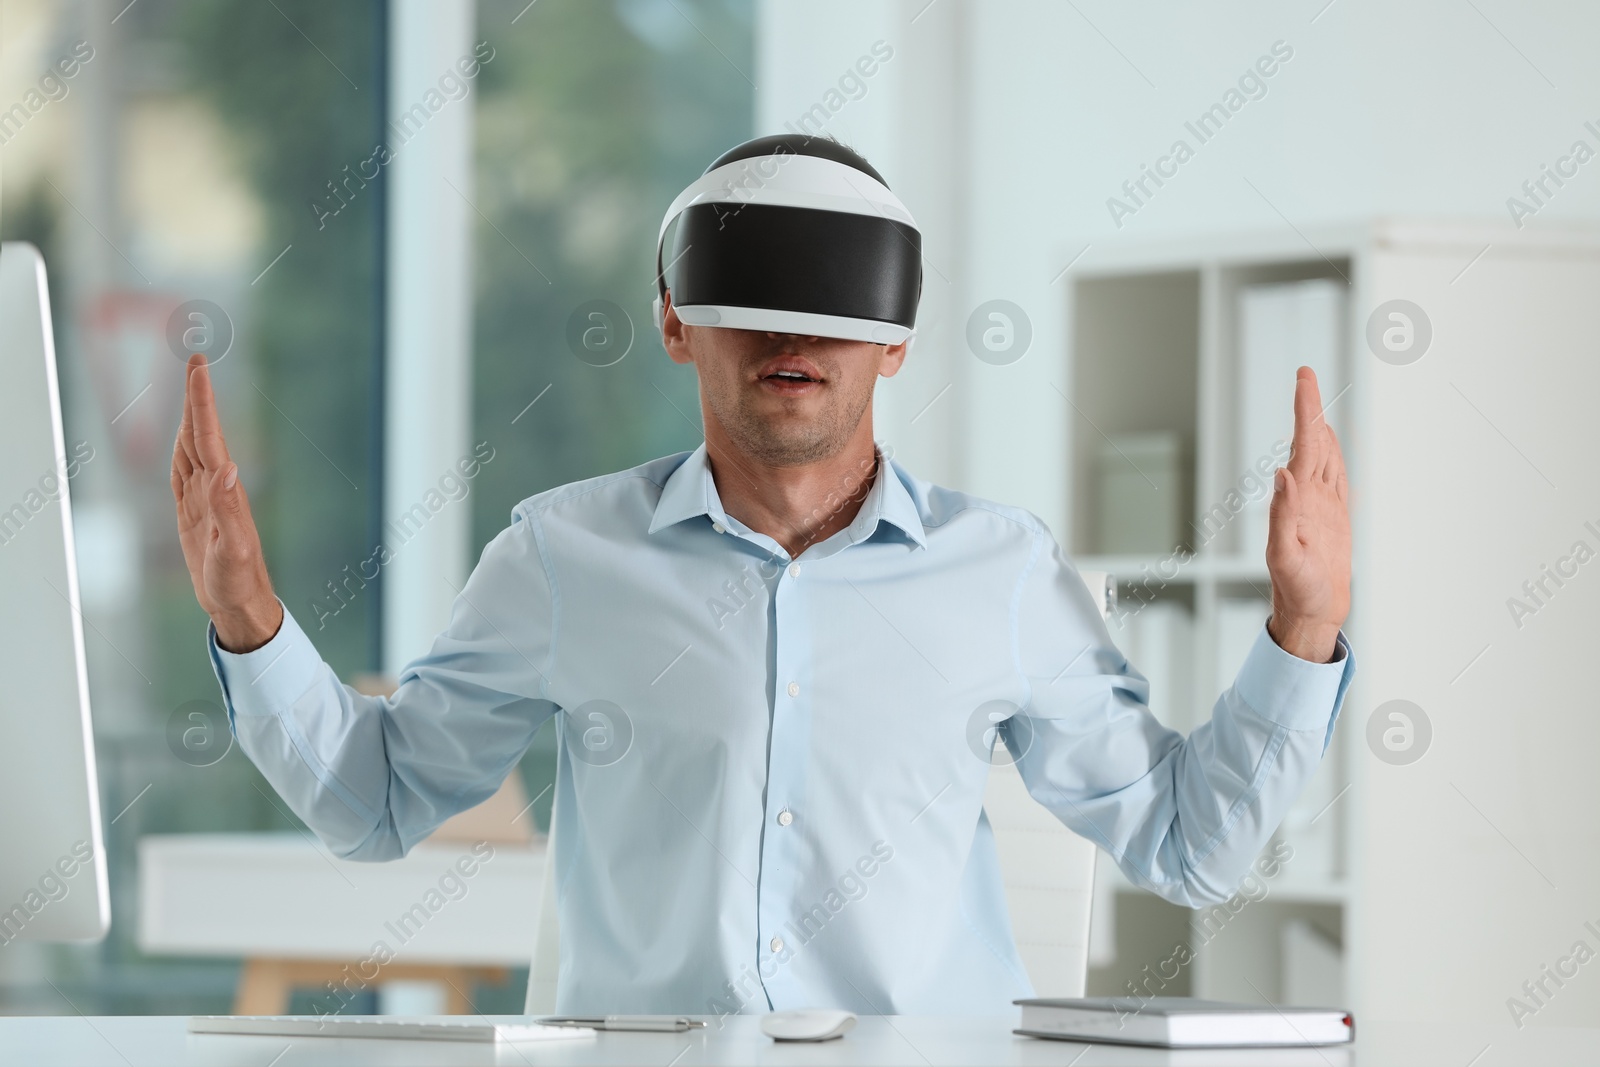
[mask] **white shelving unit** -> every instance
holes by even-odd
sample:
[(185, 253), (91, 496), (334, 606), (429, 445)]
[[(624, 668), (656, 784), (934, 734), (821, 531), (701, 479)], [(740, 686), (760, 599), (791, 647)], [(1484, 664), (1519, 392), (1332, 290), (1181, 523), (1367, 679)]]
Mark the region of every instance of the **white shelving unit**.
[[(1353, 228), (1310, 238), (1241, 237), (1123, 250), (1077, 269), (1070, 289), (1068, 373), (1072, 388), (1069, 476), (1069, 547), (1081, 568), (1109, 572), (1119, 580), (1119, 617), (1111, 631), (1140, 669), (1155, 676), (1138, 655), (1137, 616), (1145, 603), (1180, 605), (1190, 630), (1186, 642), (1161, 647), (1186, 659), (1159, 671), (1188, 692), (1154, 692), (1153, 708), (1168, 724), (1186, 732), (1205, 718), (1244, 654), (1235, 641), (1224, 653), (1218, 643), (1230, 628), (1224, 614), (1270, 609), (1270, 587), (1264, 558), (1242, 551), (1241, 524), (1266, 521), (1264, 513), (1243, 512), (1218, 522), (1214, 510), (1243, 479), (1237, 438), (1242, 394), (1237, 304), (1246, 286), (1327, 278), (1345, 288), (1353, 315), (1371, 231)], [(1091, 994), (1127, 994), (1129, 981), (1146, 981), (1144, 967), (1167, 958), (1180, 938), (1194, 949), (1195, 962), (1161, 992), (1246, 1000), (1265, 995), (1282, 1002), (1307, 985), (1287, 981), (1284, 952), (1294, 953), (1290, 928), (1307, 923), (1337, 950), (1341, 945), (1348, 890), (1341, 785), (1347, 781), (1347, 730), (1339, 732), (1305, 800), (1327, 810), (1301, 810), (1292, 818), (1324, 831), (1323, 859), (1305, 871), (1291, 858), (1236, 914), (1216, 915), (1166, 905), (1128, 883), (1109, 862), (1099, 899), (1114, 908), (1115, 920), (1097, 925), (1114, 939), (1113, 956), (1092, 949)], [(1127, 552), (1098, 541), (1096, 463), (1122, 434), (1177, 433), (1185, 461), (1181, 486), (1152, 486), (1152, 491), (1177, 492), (1187, 522), (1171, 552)], [(1330, 421), (1348, 439), (1356, 417), (1348, 395), (1324, 396)], [(1341, 340), (1341, 380), (1350, 382), (1350, 340), (1362, 336), (1352, 323)], [(1285, 436), (1292, 426), (1293, 364), (1283, 384)], [(1342, 969), (1336, 966), (1311, 987), (1342, 988)], [(1274, 839), (1295, 846), (1293, 827)], [(1329, 971), (1326, 953), (1314, 966)]]
[[(1074, 269), (1069, 301), (1069, 546), (1081, 566), (1118, 576), (1124, 602), (1165, 557), (1095, 543), (1093, 459), (1106, 435), (1175, 430), (1188, 447), (1187, 513), (1199, 517), (1230, 485), (1240, 393), (1236, 300), (1244, 285), (1304, 278), (1341, 278), (1349, 294), (1340, 368), (1348, 388), (1330, 412), (1350, 467), (1355, 586), (1348, 629), (1358, 669), (1314, 792), (1329, 799), (1317, 825), (1335, 830), (1332, 869), (1318, 872), (1292, 861), (1210, 939), (1199, 938), (1204, 918), (1114, 883), (1100, 887), (1099, 941), (1091, 940), (1090, 993), (1116, 994), (1170, 956), (1176, 940), (1202, 944), (1193, 963), (1161, 992), (1247, 1000), (1338, 1000), (1368, 1020), (1506, 1018), (1506, 995), (1582, 931), (1600, 887), (1600, 850), (1593, 848), (1592, 814), (1600, 800), (1592, 753), (1600, 741), (1590, 676), (1600, 585), (1571, 576), (1544, 591), (1535, 620), (1507, 615), (1508, 600), (1578, 541), (1600, 543), (1600, 468), (1581, 447), (1599, 390), (1600, 230), (1385, 220), (1347, 228), (1201, 238), (1149, 247), (1122, 246)], [(1206, 713), (1229, 678), (1217, 664), (1216, 636), (1228, 598), (1269, 595), (1265, 569), (1224, 529), (1154, 593), (1155, 603), (1179, 604), (1193, 622), (1188, 667), (1154, 705), (1181, 730)], [(1431, 719), (1431, 738), (1405, 760), (1368, 739), (1380, 705), (1408, 699)], [(1368, 324), (1395, 300), (1409, 301), (1432, 340), (1426, 350), (1397, 356), (1368, 342)], [(1594, 1015), (1600, 995), (1588, 985), (1539, 1008), (1539, 1022), (1575, 1024)]]

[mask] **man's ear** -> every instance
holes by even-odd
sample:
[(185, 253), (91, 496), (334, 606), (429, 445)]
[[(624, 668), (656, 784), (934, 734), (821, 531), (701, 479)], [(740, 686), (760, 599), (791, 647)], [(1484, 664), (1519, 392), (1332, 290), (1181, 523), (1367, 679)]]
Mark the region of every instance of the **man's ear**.
[(879, 357), (879, 367), (878, 372), (881, 377), (893, 377), (902, 367), (909, 350), (909, 340), (896, 344), (882, 346)]
[(688, 364), (693, 362), (693, 356), (689, 346), (688, 327), (681, 322), (672, 303), (670, 289), (665, 296), (665, 309), (661, 327), (663, 344), (669, 356), (675, 363)]

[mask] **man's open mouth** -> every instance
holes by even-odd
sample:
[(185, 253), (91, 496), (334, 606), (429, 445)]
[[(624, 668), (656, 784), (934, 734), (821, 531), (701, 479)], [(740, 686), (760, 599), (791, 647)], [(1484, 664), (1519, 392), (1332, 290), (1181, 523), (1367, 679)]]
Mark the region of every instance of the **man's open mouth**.
[(809, 359), (796, 354), (787, 354), (768, 359), (758, 369), (758, 380), (771, 383), (780, 387), (796, 388), (811, 384), (819, 384), (823, 382), (821, 370)]

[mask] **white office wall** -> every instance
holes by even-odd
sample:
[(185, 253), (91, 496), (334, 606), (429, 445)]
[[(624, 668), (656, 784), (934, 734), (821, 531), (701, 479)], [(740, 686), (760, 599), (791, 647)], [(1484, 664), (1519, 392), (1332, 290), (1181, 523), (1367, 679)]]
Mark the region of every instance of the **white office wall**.
[[(1429, 2), (1376, 5), (1351, 0), (1143, 6), (1049, 0), (763, 0), (758, 33), (757, 132), (775, 132), (819, 100), (845, 69), (880, 38), (896, 50), (862, 99), (847, 102), (825, 127), (879, 165), (925, 229), (928, 282), (913, 359), (898, 378), (880, 388), (879, 431), (921, 475), (1035, 509), (1059, 533), (1065, 529), (1065, 400), (1063, 267), (1089, 244), (1083, 263), (1122, 244), (1236, 229), (1289, 231), (1386, 214), (1509, 219), (1505, 201), (1581, 137), (1600, 148), (1582, 122), (1600, 118), (1600, 72), (1584, 51), (1600, 31), (1600, 8), (1587, 5)], [(1011, 367), (983, 365), (965, 347), (965, 320), (980, 301), (1010, 298), (1026, 310), (1035, 333), (1029, 354)], [(1294, 52), (1213, 139), (1202, 145), (1184, 129), (1280, 39)], [(1105, 203), (1183, 136), (1195, 147), (1194, 157), (1117, 227)], [(1600, 217), (1600, 160), (1555, 192), (1532, 223)]]
[[(967, 102), (950, 57), (964, 55), (956, 45), (959, 18), (928, 16), (912, 22), (915, 11), (895, 3), (856, 4), (841, 0), (807, 4), (765, 3), (758, 9), (755, 131), (760, 134), (799, 130), (825, 133), (861, 151), (910, 207), (924, 235), (924, 290), (910, 359), (894, 380), (880, 383), (874, 432), (919, 473), (947, 483), (959, 483), (964, 465), (951, 430), (967, 369), (951, 348), (960, 331), (955, 311), (965, 299), (961, 294), (962, 191), (967, 175), (949, 141)], [(841, 82), (851, 71), (858, 75), (860, 88)], [(873, 73), (860, 78), (862, 60)]]
[[(1365, 418), (1364, 532), (1356, 545), (1358, 669), (1344, 728), (1357, 756), (1351, 827), (1357, 889), (1346, 931), (1358, 1008), (1367, 1018), (1445, 1021), (1490, 1028), (1498, 1051), (1517, 1061), (1519, 1028), (1593, 1025), (1600, 1016), (1600, 983), (1591, 960), (1600, 944), (1600, 778), (1594, 771), (1600, 736), (1591, 666), (1600, 616), (1600, 587), (1589, 576), (1600, 520), (1600, 475), (1582, 443), (1600, 381), (1594, 338), (1600, 326), (1600, 246), (1538, 252), (1501, 246), (1461, 273), (1484, 239), (1475, 235), (1398, 247), (1375, 256), (1367, 279), (1373, 304), (1402, 294), (1427, 310), (1435, 340), (1423, 359), (1401, 367), (1373, 362), (1359, 390)], [(1406, 728), (1383, 708), (1392, 699), (1413, 702), (1426, 720), (1408, 711), (1421, 758), (1398, 765), (1376, 758), (1370, 728)]]
[[(1051, 386), (1066, 387), (1064, 266), (1089, 245), (1083, 264), (1124, 246), (1196, 234), (1254, 231), (1288, 234), (1385, 215), (1510, 221), (1507, 201), (1581, 139), (1600, 149), (1600, 92), (1587, 48), (1600, 34), (1600, 7), (1569, 2), (1515, 5), (1499, 0), (1368, 5), (1350, 0), (1129, 7), (1099, 0), (764, 1), (760, 26), (758, 131), (770, 132), (804, 110), (873, 39), (892, 41), (897, 54), (865, 98), (847, 105), (827, 128), (877, 162), (924, 226), (932, 284), (920, 318), (925, 330), (905, 373), (880, 388), (880, 434), (922, 475), (1031, 508), (1065, 534), (1065, 434), (1074, 413)], [(1482, 758), (1451, 764), (1444, 757), (1409, 779), (1388, 775), (1362, 809), (1374, 861), (1352, 915), (1363, 932), (1354, 977), (1366, 1017), (1507, 1020), (1504, 1001), (1581, 936), (1570, 906), (1592, 878), (1592, 865), (1563, 859), (1595, 850), (1592, 798), (1577, 785), (1592, 713), (1582, 702), (1538, 695), (1525, 703), (1508, 696), (1500, 714), (1519, 723), (1532, 715), (1547, 745), (1519, 746), (1509, 781), (1496, 779), (1497, 739), (1514, 725), (1478, 708), (1454, 732), (1456, 749)], [(961, 328), (976, 303), (999, 295), (1022, 305), (1033, 321), (1033, 349), (1016, 366), (988, 367), (967, 352)], [(1213, 139), (1202, 145), (1185, 128), (1279, 40), (1294, 52)], [(1590, 161), (1549, 196), (1529, 226), (1600, 221), (1600, 160)], [(1480, 681), (1514, 695), (1520, 675), (1571, 671), (1581, 623), (1556, 640), (1484, 668)], [(1106, 202), (1182, 136), (1195, 155), (1118, 227)], [(1374, 700), (1407, 691), (1411, 679), (1379, 670), (1359, 690), (1345, 729), (1363, 729)], [(1447, 786), (1453, 778), (1559, 884), (1558, 895)], [(1533, 1024), (1593, 1022), (1593, 990), (1564, 992)], [(1479, 608), (1497, 591), (1466, 553), (1453, 572)], [(1526, 548), (1493, 561), (1494, 572), (1520, 575), (1544, 559)], [(1542, 454), (1560, 456), (1579, 422), (1554, 418)], [(1562, 361), (1592, 358), (1577, 340), (1543, 369), (1545, 383), (1565, 380)], [(1429, 656), (1443, 656), (1448, 643), (1438, 633), (1411, 632)], [(1565, 753), (1549, 783), (1533, 752)], [(1478, 391), (1494, 395), (1496, 379), (1484, 362)], [(953, 387), (915, 420), (925, 403), (951, 382)], [(1413, 938), (1410, 923), (1425, 923), (1429, 937)], [(1556, 917), (1546, 895), (1569, 906)], [(1579, 593), (1560, 612), (1583, 608)]]

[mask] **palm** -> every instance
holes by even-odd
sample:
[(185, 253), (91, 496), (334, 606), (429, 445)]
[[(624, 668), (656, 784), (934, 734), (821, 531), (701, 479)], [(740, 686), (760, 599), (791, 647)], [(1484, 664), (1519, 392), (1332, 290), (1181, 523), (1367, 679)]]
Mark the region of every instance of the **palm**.
[(190, 360), (185, 395), (184, 413), (174, 452), (171, 480), (175, 501), (180, 542), (199, 604), (216, 621), (252, 613), (259, 617), (271, 593), (259, 539), (243, 486), (236, 483), (237, 475), (222, 434), (207, 367), (201, 356)]
[(1315, 374), (1302, 367), (1296, 379), (1294, 444), (1283, 489), (1274, 495), (1266, 559), (1272, 583), (1274, 621), (1282, 632), (1274, 634), (1286, 648), (1291, 643), (1331, 654), (1330, 641), (1348, 615), (1350, 600), (1351, 540), (1347, 503), (1348, 489), (1342, 453), (1336, 436), (1326, 422)]
[(179, 539), (201, 607), (210, 614), (214, 612), (218, 605), (227, 601), (228, 573), (218, 557), (219, 528), (207, 501), (212, 480), (222, 475), (195, 467), (187, 476), (181, 477), (176, 488)]

